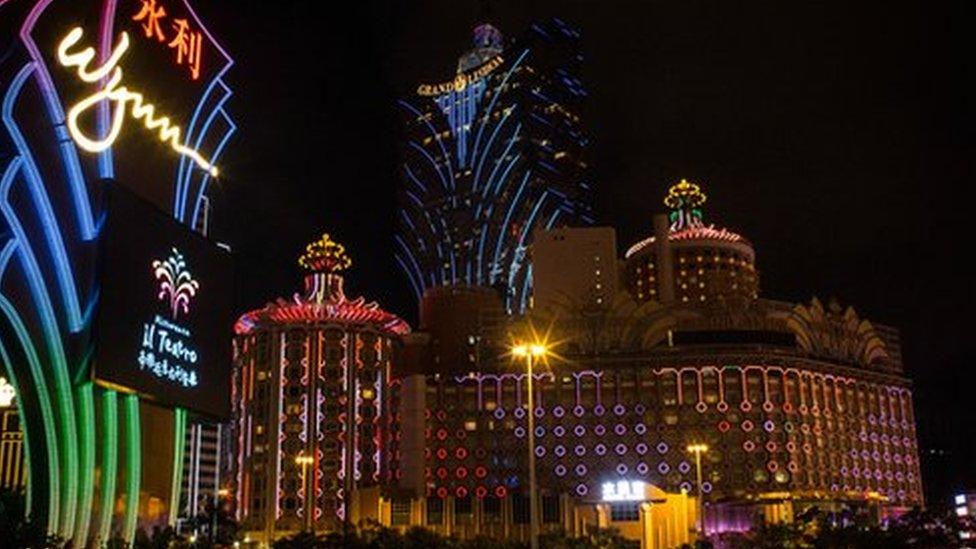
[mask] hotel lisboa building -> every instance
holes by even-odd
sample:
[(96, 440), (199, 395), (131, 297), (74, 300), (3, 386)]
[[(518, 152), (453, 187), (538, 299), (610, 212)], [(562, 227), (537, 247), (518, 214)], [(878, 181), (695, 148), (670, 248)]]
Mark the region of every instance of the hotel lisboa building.
[[(620, 260), (612, 228), (560, 228), (537, 232), (531, 255), (535, 275), (532, 308), (520, 318), (505, 314), (504, 296), (492, 289), (460, 284), (426, 291), (418, 330), (411, 331), (400, 319), (362, 301), (338, 298), (335, 274), (312, 273), (306, 294), (242, 316), (238, 324), (239, 428), (239, 512), (255, 539), (267, 540), (301, 528), (301, 520), (323, 520), (322, 528), (369, 518), (397, 527), (420, 525), (450, 535), (528, 538), (527, 415), (533, 414), (542, 528), (580, 534), (597, 527), (613, 527), (646, 547), (671, 547), (692, 540), (701, 516), (707, 533), (747, 529), (758, 521), (787, 521), (812, 506), (825, 510), (851, 509), (878, 517), (923, 503), (910, 381), (904, 375), (897, 330), (861, 318), (853, 308), (829, 302), (790, 303), (761, 298), (755, 251), (745, 236), (704, 222), (705, 194), (698, 185), (683, 180), (670, 188), (664, 202), (670, 213), (654, 217), (654, 233), (628, 248)], [(527, 410), (525, 366), (508, 352), (509, 346), (533, 330), (548, 337), (553, 353), (534, 370), (534, 410)], [(704, 444), (699, 485), (691, 444)], [(344, 451), (347, 432), (356, 432), (355, 453)], [(337, 382), (322, 386), (331, 371)], [(250, 394), (266, 394), (263, 405)], [(257, 466), (256, 448), (265, 454)]]

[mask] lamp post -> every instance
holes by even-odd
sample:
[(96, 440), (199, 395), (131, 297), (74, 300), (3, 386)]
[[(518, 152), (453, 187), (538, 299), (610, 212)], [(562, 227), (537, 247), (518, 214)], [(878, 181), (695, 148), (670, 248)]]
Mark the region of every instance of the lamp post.
[(309, 531), (311, 530), (310, 521), (311, 514), (309, 511), (308, 499), (309, 501), (309, 491), (307, 485), (307, 467), (315, 462), (312, 456), (305, 456), (303, 451), (296, 456), (295, 463), (301, 466), (301, 484), (304, 497), (302, 503), (304, 514), (304, 521), (303, 530)]
[(525, 358), (527, 370), (528, 444), (529, 489), (530, 517), (530, 549), (538, 549), (539, 523), (538, 497), (536, 479), (535, 453), (533, 369), (534, 358), (546, 356), (547, 350), (546, 345), (538, 343), (532, 344), (520, 344), (513, 347), (511, 352), (515, 356)]
[(697, 528), (699, 538), (704, 537), (705, 530), (704, 521), (704, 507), (702, 485), (701, 454), (708, 451), (708, 445), (701, 443), (695, 443), (687, 446), (686, 450), (695, 455), (696, 469), (697, 493), (698, 500), (697, 503)]

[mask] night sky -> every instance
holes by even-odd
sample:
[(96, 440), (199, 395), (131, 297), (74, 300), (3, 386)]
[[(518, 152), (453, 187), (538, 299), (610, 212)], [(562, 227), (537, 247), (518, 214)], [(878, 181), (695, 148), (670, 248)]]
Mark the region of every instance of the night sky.
[[(662, 211), (661, 196), (681, 176), (702, 184), (709, 196), (705, 220), (743, 233), (756, 245), (763, 297), (799, 301), (835, 297), (869, 319), (901, 328), (905, 363), (914, 381), (928, 503), (945, 505), (949, 490), (976, 486), (976, 428), (976, 370), (966, 358), (974, 356), (971, 279), (967, 187), (973, 179), (973, 92), (965, 78), (974, 70), (972, 39), (964, 38), (974, 7), (957, 4), (812, 5), (790, 2), (509, 1), (492, 4), (490, 19), (505, 35), (517, 35), (532, 19), (556, 15), (582, 29), (585, 59), (584, 82), (590, 93), (585, 120), (592, 137), (591, 163), (598, 192), (596, 209), (600, 222), (617, 228), (620, 251), (651, 231), (651, 214)], [(235, 56), (233, 110), (241, 130), (223, 160), (214, 232), (238, 252), (240, 311), (298, 290), (301, 275), (295, 261), (306, 243), (325, 230), (347, 246), (355, 262), (346, 282), (351, 295), (363, 294), (411, 320), (417, 315), (405, 280), (394, 263), (392, 243), (399, 129), (394, 99), (411, 94), (418, 83), (449, 80), (482, 9), (475, 0), (382, 3), (363, 0), (324, 16), (317, 13), (328, 3), (251, 1), (197, 3), (202, 16)]]

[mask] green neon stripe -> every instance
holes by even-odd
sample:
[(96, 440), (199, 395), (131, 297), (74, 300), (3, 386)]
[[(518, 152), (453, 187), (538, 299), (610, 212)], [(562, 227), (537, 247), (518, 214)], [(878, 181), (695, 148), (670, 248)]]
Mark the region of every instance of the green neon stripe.
[(95, 449), (93, 387), (92, 382), (86, 382), (76, 387), (76, 398), (79, 412), (80, 470), (80, 482), (78, 498), (78, 514), (73, 538), (76, 546), (85, 546), (88, 535), (91, 517), (94, 483), (94, 467)]
[(112, 521), (115, 504), (116, 480), (118, 472), (118, 405), (117, 392), (110, 390), (105, 390), (101, 396), (101, 417), (102, 421), (101, 440), (101, 467), (100, 512), (98, 532), (98, 541), (101, 546), (110, 538)]
[(181, 408), (174, 408), (174, 452), (172, 480), (169, 514), (169, 524), (174, 527), (178, 516), (182, 485), (184, 452), (185, 454), (187, 414), (186, 410)]
[(130, 394), (123, 397), (125, 431), (126, 441), (125, 445), (126, 475), (125, 520), (123, 526), (123, 540), (131, 545), (134, 539), (138, 515), (139, 494), (141, 477), (141, 447), (139, 401), (138, 396)]
[[(60, 472), (56, 434), (56, 425), (47, 386), (37, 353), (23, 322), (10, 302), (0, 294), (0, 309), (5, 313), (15, 332), (26, 357), (32, 375), (41, 413), (48, 457), (48, 532), (55, 532), (58, 528), (60, 504)], [(8, 365), (12, 364), (4, 347), (0, 345), (4, 360)]]

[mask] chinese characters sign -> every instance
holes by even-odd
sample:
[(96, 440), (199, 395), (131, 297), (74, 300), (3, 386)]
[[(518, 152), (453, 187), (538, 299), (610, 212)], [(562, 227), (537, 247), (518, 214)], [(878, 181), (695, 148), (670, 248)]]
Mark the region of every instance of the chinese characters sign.
[(201, 31), (193, 28), (187, 18), (175, 18), (169, 19), (164, 4), (155, 0), (139, 0), (140, 7), (131, 20), (141, 23), (145, 38), (164, 44), (174, 52), (175, 65), (186, 66), (193, 80), (197, 80), (200, 74), (201, 52), (203, 41)]

